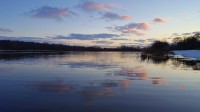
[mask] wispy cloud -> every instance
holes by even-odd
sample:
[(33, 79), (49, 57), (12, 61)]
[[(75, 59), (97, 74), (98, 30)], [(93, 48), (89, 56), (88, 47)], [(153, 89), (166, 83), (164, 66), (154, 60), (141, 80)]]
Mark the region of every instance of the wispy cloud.
[(76, 13), (74, 13), (74, 12), (67, 8), (49, 7), (51, 6), (44, 6), (37, 9), (34, 9), (24, 14), (27, 16), (28, 16), (32, 18), (43, 19), (52, 19), (57, 21), (61, 21), (64, 19), (62, 18), (69, 17), (72, 15), (76, 15)]
[(139, 40), (133, 40), (136, 42), (143, 43), (147, 40), (141, 39), (137, 39)]
[(118, 26), (108, 27), (106, 28), (112, 31), (119, 32), (120, 32), (124, 34), (134, 34), (140, 36), (144, 35), (144, 32), (148, 30), (149, 30), (149, 29), (151, 25), (147, 22), (142, 22), (144, 23), (132, 23), (122, 26)]
[(156, 39), (154, 38), (148, 38), (150, 39), (146, 39), (146, 41), (151, 43), (156, 41)]
[(163, 23), (167, 22), (167, 19), (159, 17), (155, 18), (153, 21), (156, 23)]
[(58, 35), (55, 37), (51, 37), (49, 38), (58, 39), (68, 39), (83, 40), (92, 40), (101, 39), (105, 39), (110, 38), (119, 37), (119, 35), (113, 34), (101, 33), (103, 34), (79, 34), (73, 33), (67, 36), (59, 35)]
[(0, 28), (0, 33), (8, 33), (15, 32), (13, 30), (4, 28)]
[(83, 2), (77, 6), (85, 11), (90, 12), (98, 11), (109, 12), (113, 11), (111, 10), (114, 6), (115, 8), (115, 5), (111, 3), (99, 4), (93, 1), (86, 1), (84, 2)]
[(101, 18), (107, 20), (107, 21), (116, 20), (123, 20), (128, 21), (132, 20), (132, 17), (127, 15), (121, 16), (116, 13), (111, 12), (107, 12), (103, 14)]
[(125, 38), (112, 38), (111, 40), (122, 41), (126, 41), (130, 39)]
[(196, 34), (200, 34), (200, 31), (195, 31), (193, 32), (180, 33), (174, 33), (170, 36), (174, 37), (178, 37), (181, 36), (179, 37), (184, 36), (191, 36)]
[(104, 45), (109, 45), (115, 43), (111, 41), (106, 41), (102, 40), (100, 41), (92, 41), (92, 43)]
[(141, 44), (145, 45), (146, 44), (150, 44), (156, 41), (156, 39), (154, 38), (150, 38), (146, 39), (137, 39), (132, 41), (137, 42), (134, 44)]

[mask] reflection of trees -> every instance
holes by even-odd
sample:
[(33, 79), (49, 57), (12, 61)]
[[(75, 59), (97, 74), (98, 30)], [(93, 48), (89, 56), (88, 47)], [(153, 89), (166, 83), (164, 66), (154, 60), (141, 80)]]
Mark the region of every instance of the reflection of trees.
[(189, 60), (191, 61), (184, 60), (172, 59), (171, 58), (172, 63), (175, 67), (188, 68), (192, 68), (194, 70), (200, 70), (200, 62), (194, 61)]
[(176, 66), (174, 67), (188, 68), (188, 67), (193, 69), (194, 70), (200, 70), (200, 62), (197, 61), (187, 60), (171, 59), (167, 57), (158, 57), (149, 55), (141, 54), (140, 58), (142, 62), (151, 62), (155, 64), (165, 64), (170, 60), (172, 65)]
[(161, 57), (163, 56), (155, 56), (143, 54), (141, 54), (140, 58), (142, 62), (147, 61), (147, 62), (151, 62), (155, 64), (166, 64), (169, 59), (168, 57), (163, 57), (165, 56)]
[(60, 55), (65, 53), (53, 52), (20, 52), (22, 53), (18, 52), (11, 52), (9, 53), (1, 53), (0, 56), (0, 60), (17, 60), (24, 59), (28, 59), (32, 58), (30, 59), (37, 58), (35, 59), (40, 58), (48, 58), (54, 56), (56, 55), (54, 54), (58, 54)]

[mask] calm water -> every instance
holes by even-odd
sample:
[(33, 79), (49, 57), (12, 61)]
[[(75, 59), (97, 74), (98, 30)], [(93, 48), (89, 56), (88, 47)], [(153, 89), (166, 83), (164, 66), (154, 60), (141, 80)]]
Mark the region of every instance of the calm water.
[(0, 112), (200, 112), (200, 72), (198, 68), (200, 64), (191, 63), (187, 64), (179, 61), (171, 60), (141, 59), (137, 53), (131, 53), (127, 52), (123, 53), (117, 52), (71, 52), (63, 55), (27, 55), (1, 56), (0, 61)]

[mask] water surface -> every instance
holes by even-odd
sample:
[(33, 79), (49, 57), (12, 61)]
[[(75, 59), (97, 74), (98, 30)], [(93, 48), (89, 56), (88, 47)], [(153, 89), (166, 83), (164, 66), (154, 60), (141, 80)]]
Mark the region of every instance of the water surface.
[(175, 60), (166, 60), (148, 59), (140, 58), (138, 53), (124, 52), (69, 52), (62, 55), (51, 54), (39, 55), (34, 54), (3, 55), (0, 56), (0, 112), (148, 112), (200, 112), (200, 78), (199, 63), (189, 62), (182, 62)]

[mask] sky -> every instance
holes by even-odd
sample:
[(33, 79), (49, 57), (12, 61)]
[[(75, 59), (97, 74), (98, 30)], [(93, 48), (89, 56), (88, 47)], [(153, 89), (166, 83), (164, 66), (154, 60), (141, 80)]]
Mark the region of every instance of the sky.
[(170, 42), (172, 39), (178, 36), (183, 36), (192, 35), (200, 32), (200, 6), (199, 8), (200, 0), (194, 0), (191, 1), (187, 0), (0, 0), (0, 40), (17, 40), (26, 41), (55, 43), (62, 44), (71, 45), (92, 46), (113, 47), (125, 45), (130, 46), (146, 46), (156, 40), (165, 40)]

